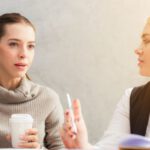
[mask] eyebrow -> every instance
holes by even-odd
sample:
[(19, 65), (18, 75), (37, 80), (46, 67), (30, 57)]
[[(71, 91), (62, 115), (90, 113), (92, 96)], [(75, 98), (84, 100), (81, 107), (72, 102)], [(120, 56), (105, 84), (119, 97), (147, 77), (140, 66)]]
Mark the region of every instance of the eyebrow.
[[(20, 42), (21, 40), (13, 38), (8, 40), (9, 41), (15, 41)], [(34, 43), (35, 45), (35, 41), (29, 41), (29, 43)]]
[(146, 36), (150, 36), (150, 34), (145, 33), (143, 34), (142, 34), (141, 38), (145, 38)]

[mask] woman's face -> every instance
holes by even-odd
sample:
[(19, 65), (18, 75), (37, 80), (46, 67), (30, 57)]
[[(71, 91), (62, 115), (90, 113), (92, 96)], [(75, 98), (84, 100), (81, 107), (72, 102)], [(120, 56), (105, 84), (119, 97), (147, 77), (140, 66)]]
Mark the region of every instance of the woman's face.
[(26, 73), (30, 66), (31, 66), (34, 55), (35, 41), (35, 33), (33, 29), (30, 25), (23, 23), (18, 23), (14, 24), (9, 24), (5, 26), (5, 33), (0, 40), (0, 73), (1, 77), (6, 77), (9, 79), (13, 78), (24, 77)]
[(141, 75), (146, 76), (150, 76), (150, 20), (145, 26), (141, 37), (142, 41), (140, 46), (139, 48), (135, 50), (135, 52), (138, 56), (138, 65), (140, 70), (139, 71)]

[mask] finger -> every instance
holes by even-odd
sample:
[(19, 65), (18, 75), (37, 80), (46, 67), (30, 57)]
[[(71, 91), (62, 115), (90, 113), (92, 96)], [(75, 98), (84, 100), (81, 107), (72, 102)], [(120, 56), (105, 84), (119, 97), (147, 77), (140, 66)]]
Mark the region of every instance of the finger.
[(64, 129), (65, 128), (60, 128), (59, 131), (61, 138), (63, 141), (64, 143), (65, 139), (65, 135), (66, 133)]
[(59, 130), (61, 138), (65, 146), (65, 147), (70, 148), (72, 147), (70, 147), (72, 144), (72, 139), (73, 141), (75, 137), (76, 136), (67, 132), (62, 128), (59, 129), (61, 130)]
[(75, 120), (78, 121), (82, 118), (82, 114), (80, 102), (78, 99), (74, 99), (76, 100), (73, 100), (73, 107)]
[(63, 127), (65, 132), (67, 132), (69, 134), (75, 134), (76, 136), (77, 132), (76, 134), (74, 127), (72, 125), (68, 125)]
[(71, 131), (72, 128), (70, 124), (65, 124), (64, 122), (63, 127), (64, 132), (66, 132), (66, 133), (70, 131)]
[(71, 120), (70, 110), (68, 108), (65, 112), (65, 123), (69, 123)]
[(64, 130), (68, 131), (72, 129), (72, 121), (70, 109), (69, 111), (68, 109), (65, 113), (65, 121), (63, 125)]
[(9, 133), (7, 136), (6, 134), (6, 139), (9, 141), (11, 141), (11, 135)]
[(38, 130), (35, 128), (30, 128), (32, 129), (28, 129), (25, 133), (27, 135), (37, 135), (38, 134)]
[(29, 142), (31, 143), (25, 142), (21, 142), (18, 146), (21, 148), (40, 148), (40, 144), (36, 142)]
[(67, 131), (64, 130), (64, 128), (60, 128), (60, 130), (59, 130), (61, 138), (65, 146), (68, 147), (69, 145), (68, 144), (69, 138), (67, 138)]
[(62, 139), (63, 140), (67, 140), (67, 142), (69, 138), (72, 138), (76, 136), (76, 132), (75, 134), (72, 130), (69, 130), (67, 131), (62, 128), (60, 128), (59, 133), (60, 131), (60, 135)]
[(31, 142), (38, 142), (38, 136), (34, 135), (23, 135), (25, 136), (21, 136), (20, 139), (24, 141)]
[(71, 125), (71, 113), (69, 109), (67, 110), (66, 110), (65, 114), (65, 118), (64, 121), (65, 119), (64, 125), (65, 129), (69, 128)]

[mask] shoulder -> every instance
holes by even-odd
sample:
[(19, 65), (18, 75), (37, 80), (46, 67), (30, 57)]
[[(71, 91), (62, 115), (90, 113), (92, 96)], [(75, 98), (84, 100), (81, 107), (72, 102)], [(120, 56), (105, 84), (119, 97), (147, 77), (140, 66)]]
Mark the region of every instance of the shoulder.
[(139, 95), (145, 91), (146, 91), (147, 88), (150, 88), (150, 82), (148, 82), (139, 86), (135, 86), (132, 90), (130, 95), (130, 99), (136, 99)]
[(130, 96), (132, 92), (133, 88), (134, 87), (132, 87), (125, 89), (125, 90), (121, 98), (121, 100), (122, 102), (127, 101), (130, 99)]
[(136, 99), (134, 98), (138, 97), (138, 96), (142, 91), (142, 90), (146, 88), (144, 87), (150, 86), (150, 82), (147, 83), (142, 85), (141, 85), (133, 87), (126, 89), (122, 97), (122, 101), (130, 101), (131, 103), (131, 99)]
[(135, 97), (135, 94), (132, 94), (136, 92), (136, 93), (140, 93), (138, 91), (142, 89), (143, 89), (144, 86), (150, 83), (146, 83), (146, 84), (134, 87), (127, 88), (124, 92), (120, 100), (117, 105), (119, 107), (123, 107), (127, 109), (128, 110), (130, 102), (132, 102), (129, 100), (133, 97)]
[(137, 87), (133, 87), (127, 88), (124, 92), (123, 97), (125, 97), (130, 98), (130, 96), (134, 93), (132, 92), (137, 91), (137, 89), (142, 89), (140, 88), (144, 86), (135, 86)]
[(117, 105), (119, 107), (123, 107), (127, 109), (128, 111), (130, 97), (131, 93), (133, 89), (133, 87), (129, 88), (126, 89), (121, 97), (121, 98)]
[(131, 95), (140, 91), (144, 88), (148, 86), (150, 86), (150, 82), (147, 82), (147, 83), (137, 86), (126, 89), (124, 93), (126, 96), (133, 96)]
[(59, 103), (59, 97), (57, 93), (55, 92), (57, 91), (55, 91), (51, 88), (50, 87), (38, 84), (32, 81), (27, 81), (30, 82), (31, 88), (30, 87), (30, 92), (35, 94), (37, 96), (41, 98), (44, 103), (44, 100), (47, 102), (53, 103), (57, 104), (55, 103)]
[(135, 87), (129, 87), (131, 88), (127, 88), (124, 93), (124, 95), (127, 95), (125, 96), (130, 97), (131, 93), (134, 88)]

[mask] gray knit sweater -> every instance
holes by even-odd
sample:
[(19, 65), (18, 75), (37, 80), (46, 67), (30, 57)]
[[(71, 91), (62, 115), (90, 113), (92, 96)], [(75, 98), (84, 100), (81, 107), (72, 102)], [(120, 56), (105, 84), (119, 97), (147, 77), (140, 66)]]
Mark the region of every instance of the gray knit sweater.
[(14, 90), (9, 90), (4, 88), (0, 86), (0, 148), (10, 148), (12, 143), (6, 140), (6, 136), (9, 132), (10, 134), (9, 127), (9, 119), (12, 113), (26, 113), (31, 114), (34, 119), (34, 123), (33, 127), (38, 129), (39, 135), (39, 140), (40, 144), (48, 149), (54, 150), (58, 150), (58, 149), (63, 147), (59, 134), (59, 130), (58, 129), (61, 124), (62, 124), (63, 120), (63, 113), (61, 105), (59, 99), (58, 95), (52, 90), (49, 88), (42, 86), (39, 85), (32, 82), (27, 79), (23, 79), (19, 87)]

